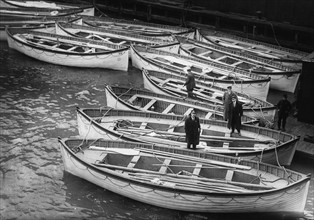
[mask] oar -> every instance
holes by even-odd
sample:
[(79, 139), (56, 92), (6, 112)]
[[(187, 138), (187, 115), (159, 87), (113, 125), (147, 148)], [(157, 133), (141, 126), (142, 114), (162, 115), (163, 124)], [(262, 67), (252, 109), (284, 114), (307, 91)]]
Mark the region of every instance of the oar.
[[(237, 182), (226, 180), (210, 178), (199, 177), (182, 175), (172, 174), (160, 174), (160, 176), (155, 175), (151, 174), (147, 174), (149, 176), (153, 175), (156, 178), (158, 178), (163, 181), (169, 181), (173, 180), (181, 182), (191, 181), (196, 183), (205, 184), (213, 184), (226, 185), (230, 185), (236, 188), (240, 187), (253, 189), (258, 190), (267, 190), (274, 189), (274, 187), (270, 186), (254, 184), (250, 183), (241, 182)], [(129, 175), (140, 175), (145, 176), (147, 175), (143, 173), (129, 173)]]
[[(276, 141), (272, 140), (261, 140), (257, 139), (239, 138), (230, 137), (220, 136), (204, 135), (200, 135), (200, 141), (208, 141), (227, 142), (232, 142), (236, 141), (243, 142), (249, 142), (265, 144), (273, 143)], [(147, 129), (143, 129), (135, 127), (130, 127), (132, 128), (119, 128), (116, 130), (121, 131), (128, 131), (141, 132), (146, 134), (155, 132), (153, 133), (164, 135), (169, 135), (181, 137), (185, 137), (185, 134), (183, 133), (179, 133), (163, 131)]]
[[(173, 167), (188, 168), (195, 168), (195, 164), (194, 166), (192, 165), (175, 165), (159, 164), (152, 164), (152, 166), (160, 166)], [(230, 170), (235, 169), (237, 168), (221, 167), (217, 166), (213, 165), (214, 166), (202, 166), (202, 168), (211, 169), (226, 169)]]
[(122, 148), (112, 148), (104, 147), (90, 146), (89, 149), (94, 150), (106, 151), (110, 152), (119, 153), (119, 154), (135, 156), (140, 154), (140, 152), (138, 150)]
[[(167, 185), (167, 183), (169, 183), (173, 184), (173, 187), (180, 187), (188, 189), (187, 190), (195, 189), (199, 192), (202, 191), (210, 192), (208, 191), (217, 192), (224, 192), (222, 193), (231, 192), (233, 193), (238, 192), (242, 193), (245, 192), (251, 192), (254, 190), (249, 190), (245, 188), (242, 187), (234, 188), (233, 185), (221, 184), (223, 185), (214, 185), (206, 183), (194, 183), (190, 181), (191, 182), (182, 182), (182, 180), (176, 180), (178, 181), (172, 180), (166, 180), (160, 179), (163, 184), (161, 185)], [(151, 183), (152, 181), (152, 179), (150, 178), (146, 178), (134, 176), (132, 178), (139, 180), (140, 180)]]
[(229, 184), (250, 188), (265, 190), (273, 189), (273, 187), (269, 186), (265, 186), (247, 183), (229, 181), (225, 180), (212, 179), (208, 178), (196, 177), (191, 176), (181, 175), (167, 173), (160, 173), (156, 171), (144, 170), (143, 169), (131, 168), (119, 166), (107, 164), (96, 164), (94, 163), (93, 165), (104, 168), (112, 169), (121, 170), (132, 172), (138, 172), (148, 174), (155, 174), (165, 176), (169, 178), (182, 179), (187, 179), (195, 181), (211, 182)]

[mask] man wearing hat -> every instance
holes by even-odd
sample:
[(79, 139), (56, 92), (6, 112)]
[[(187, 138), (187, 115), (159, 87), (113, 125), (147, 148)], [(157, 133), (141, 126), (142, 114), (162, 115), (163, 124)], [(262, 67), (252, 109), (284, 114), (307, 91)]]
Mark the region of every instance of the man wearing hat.
[(194, 149), (195, 150), (197, 145), (199, 144), (199, 140), (201, 128), (199, 119), (196, 115), (196, 113), (194, 109), (193, 109), (188, 116), (185, 121), (185, 129), (186, 137), (187, 147), (189, 150), (192, 144), (192, 149)]
[(232, 96), (231, 99), (232, 100), (230, 104), (229, 105), (229, 111), (228, 124), (228, 128), (231, 128), (231, 134), (234, 133), (234, 130), (237, 129), (239, 135), (241, 135), (240, 131), (241, 129), (241, 118), (243, 115), (243, 109), (241, 103), (239, 103), (236, 96)]
[(237, 96), (236, 93), (232, 91), (232, 87), (230, 86), (228, 86), (227, 89), (227, 91), (225, 91), (223, 96), (222, 99), (224, 106), (224, 120), (226, 121), (228, 120), (229, 112), (229, 106), (231, 102), (231, 97), (234, 96), (235, 96), (237, 100)]
[(191, 70), (192, 69), (188, 69), (188, 73), (186, 81), (183, 86), (183, 87), (186, 86), (187, 92), (188, 93), (187, 96), (189, 98), (195, 98), (195, 94), (193, 94), (193, 91), (196, 86), (195, 82), (195, 78)]

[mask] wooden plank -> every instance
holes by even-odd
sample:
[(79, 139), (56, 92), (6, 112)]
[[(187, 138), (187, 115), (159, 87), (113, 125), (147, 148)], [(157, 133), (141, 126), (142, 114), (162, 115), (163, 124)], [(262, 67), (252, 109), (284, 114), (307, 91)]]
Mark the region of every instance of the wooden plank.
[(167, 79), (159, 83), (160, 86), (163, 86), (168, 83), (171, 79), (172, 78), (167, 78)]
[(145, 129), (147, 125), (147, 122), (142, 122), (142, 125), (141, 123), (140, 129)]
[(213, 113), (212, 112), (208, 112), (205, 117), (205, 119), (209, 119), (212, 115)]
[(161, 113), (165, 114), (168, 114), (172, 109), (175, 105), (176, 104), (172, 103), (168, 105), (166, 109)]
[(202, 168), (202, 164), (196, 164), (196, 165), (193, 171), (193, 175), (198, 176), (199, 175)]
[(232, 181), (233, 176), (234, 172), (233, 170), (228, 170), (226, 176), (226, 180), (228, 181)]
[(122, 41), (117, 44), (120, 45), (127, 43), (126, 42), (126, 41)]
[(190, 113), (194, 108), (190, 108), (183, 114), (185, 115), (189, 115)]
[(71, 51), (77, 48), (79, 46), (74, 46), (69, 49), (66, 51)]
[(132, 96), (128, 101), (129, 103), (133, 103), (133, 101), (137, 99), (138, 96), (136, 94)]
[(171, 161), (171, 159), (165, 159), (162, 166), (161, 167), (159, 171), (159, 173), (161, 173), (165, 174), (169, 165), (170, 165)]
[(228, 56), (224, 55), (226, 56), (222, 56), (216, 59), (218, 61), (219, 61), (223, 59), (228, 58)]
[(140, 158), (140, 156), (138, 155), (134, 156), (133, 156), (132, 160), (130, 162), (127, 167), (129, 168), (133, 168), (136, 164)]
[(243, 63), (243, 61), (240, 61), (236, 62), (230, 65), (233, 66), (237, 66), (242, 63)]
[(170, 125), (167, 131), (168, 132), (170, 133), (171, 131), (171, 133), (175, 131), (174, 130), (175, 126), (171, 125)]
[(153, 99), (148, 103), (141, 109), (146, 110), (147, 110), (153, 105), (154, 105), (157, 100), (155, 99)]
[[(223, 144), (223, 148), (229, 148), (229, 142), (224, 142)], [(230, 138), (230, 134), (231, 133), (227, 132), (225, 133), (225, 137)]]

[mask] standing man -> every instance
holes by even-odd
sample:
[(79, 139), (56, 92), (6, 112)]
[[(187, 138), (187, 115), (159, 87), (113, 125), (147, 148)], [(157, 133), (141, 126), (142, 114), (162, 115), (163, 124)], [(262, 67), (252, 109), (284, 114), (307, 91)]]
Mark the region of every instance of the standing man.
[(187, 148), (190, 149), (191, 144), (193, 147), (193, 149), (196, 149), (196, 145), (199, 144), (199, 138), (201, 129), (199, 119), (196, 115), (194, 108), (190, 113), (188, 117), (185, 121), (185, 130), (186, 136)]
[(241, 135), (240, 131), (241, 129), (241, 118), (243, 115), (243, 109), (241, 103), (239, 103), (236, 97), (237, 96), (232, 96), (231, 100), (233, 101), (229, 104), (229, 111), (228, 126), (229, 130), (231, 127), (231, 134), (234, 133), (234, 130), (237, 129), (239, 135)]
[(287, 100), (287, 96), (288, 95), (284, 94), (282, 99), (278, 102), (277, 106), (278, 112), (278, 130), (281, 130), (282, 127), (282, 131), (285, 131), (286, 120), (289, 115), (291, 108), (291, 103)]
[(188, 71), (188, 73), (186, 81), (183, 86), (186, 86), (187, 92), (187, 97), (190, 98), (195, 98), (195, 94), (194, 96), (193, 91), (196, 86), (195, 82), (195, 78), (190, 68)]
[(228, 90), (224, 92), (222, 99), (224, 106), (224, 120), (226, 121), (228, 120), (229, 112), (229, 107), (231, 103), (231, 97), (234, 96), (235, 96), (237, 100), (237, 95), (232, 91), (232, 87), (230, 86), (228, 86), (227, 89)]

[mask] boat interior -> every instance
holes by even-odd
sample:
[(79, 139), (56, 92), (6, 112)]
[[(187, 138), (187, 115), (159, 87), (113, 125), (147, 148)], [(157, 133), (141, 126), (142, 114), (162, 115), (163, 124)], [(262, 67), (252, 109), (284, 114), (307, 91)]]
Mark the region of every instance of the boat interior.
[[(289, 185), (289, 180), (276, 176), (279, 175), (289, 175), (267, 168), (271, 172), (254, 169), (248, 165), (242, 165), (227, 159), (219, 158), (224, 156), (214, 156), (217, 160), (211, 159), (204, 160), (200, 158), (166, 152), (161, 149), (157, 151), (152, 149), (149, 145), (123, 142), (118, 144), (111, 143), (103, 145), (96, 140), (86, 142), (82, 141), (80, 143), (68, 141), (66, 142), (78, 158), (94, 165), (99, 169), (109, 169), (113, 170), (127, 178), (131, 178), (142, 181), (153, 183), (156, 176), (161, 180), (172, 182), (177, 186), (189, 187), (189, 184), (202, 184), (199, 181), (208, 183), (210, 185), (199, 185), (201, 190), (210, 187), (206, 190), (211, 190), (211, 187), (221, 183), (224, 192), (229, 191), (228, 184), (238, 186), (230, 189), (230, 193), (234, 190), (252, 190), (256, 191), (263, 190), (269, 190)], [(174, 178), (179, 178), (177, 183)], [(143, 179), (143, 175), (146, 176), (147, 179)], [(179, 183), (186, 183), (181, 185)], [(266, 168), (261, 166), (262, 169)]]

